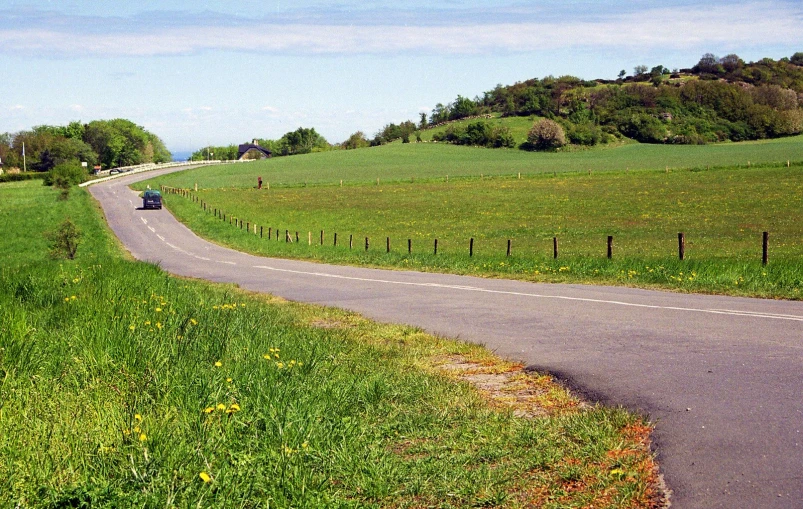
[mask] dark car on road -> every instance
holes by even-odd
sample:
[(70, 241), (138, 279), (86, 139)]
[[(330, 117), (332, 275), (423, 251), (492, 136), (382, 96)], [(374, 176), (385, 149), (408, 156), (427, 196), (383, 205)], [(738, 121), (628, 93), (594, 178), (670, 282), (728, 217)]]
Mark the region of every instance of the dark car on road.
[(149, 190), (144, 191), (143, 198), (143, 209), (162, 209), (162, 202), (161, 193), (156, 190)]

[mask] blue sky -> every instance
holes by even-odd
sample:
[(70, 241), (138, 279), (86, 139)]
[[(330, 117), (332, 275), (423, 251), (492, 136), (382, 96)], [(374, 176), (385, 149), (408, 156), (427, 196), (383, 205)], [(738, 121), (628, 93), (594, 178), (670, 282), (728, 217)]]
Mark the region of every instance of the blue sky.
[(203, 1), (156, 0), (88, 2), (84, 0), (0, 0), (0, 132), (13, 132), (37, 125), (125, 117), (160, 135), (172, 151), (187, 151), (209, 144), (239, 143), (254, 137), (275, 138), (299, 127), (314, 127), (331, 142), (340, 142), (359, 129), (371, 136), (386, 123), (417, 119), (420, 111), (428, 112), (439, 102), (449, 102), (459, 94), (474, 97), (495, 86), (538, 77), (570, 74), (586, 78), (614, 78), (621, 68), (631, 73), (635, 65), (689, 67), (708, 51), (718, 55), (736, 53), (746, 60), (785, 57), (803, 49), (803, 2), (782, 0), (693, 2), (684, 0), (610, 2), (569, 0), (479, 2), (474, 0), (388, 2), (343, 0), (339, 2), (227, 0)]

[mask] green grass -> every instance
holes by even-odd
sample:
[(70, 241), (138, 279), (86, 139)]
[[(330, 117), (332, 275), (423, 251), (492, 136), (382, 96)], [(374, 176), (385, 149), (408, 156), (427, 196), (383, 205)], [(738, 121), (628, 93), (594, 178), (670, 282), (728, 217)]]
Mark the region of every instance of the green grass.
[[(226, 214), (260, 226), (265, 237), (270, 227), (274, 240), (261, 239), (201, 211), (196, 203), (176, 195), (167, 195), (168, 207), (194, 230), (225, 245), (269, 256), (310, 258), (323, 261), (497, 276), (548, 282), (590, 282), (666, 288), (673, 290), (800, 299), (803, 295), (803, 226), (797, 218), (803, 217), (803, 163), (791, 166), (684, 171), (616, 172), (518, 178), (496, 178), (354, 186), (321, 186), (264, 190), (244, 189), (200, 189), (198, 197)], [(770, 231), (770, 265), (761, 266), (762, 231)], [(677, 258), (678, 232), (686, 235), (686, 261)], [(284, 243), (284, 230), (300, 234), (301, 245)], [(614, 236), (614, 260), (606, 259), (606, 236)], [(559, 239), (559, 259), (552, 259), (552, 237)], [(326, 231), (325, 246), (319, 246), (320, 229)], [(469, 239), (474, 238), (474, 257), (469, 257)], [(507, 239), (512, 240), (512, 256), (506, 256)], [(439, 255), (432, 256), (435, 238), (439, 241)], [(371, 250), (364, 252), (364, 237), (370, 238)], [(386, 238), (391, 237), (391, 254), (386, 254)], [(413, 254), (407, 255), (407, 239), (412, 240)], [(355, 249), (348, 250), (349, 235), (353, 236)], [(332, 247), (334, 232), (338, 234), (338, 248)], [(308, 232), (312, 232), (313, 246), (308, 246)], [(275, 239), (275, 230), (281, 231), (280, 242)]]
[(776, 164), (803, 160), (803, 136), (764, 141), (691, 146), (651, 145), (635, 143), (568, 152), (548, 153), (535, 153), (514, 149), (492, 149), (456, 146), (440, 143), (398, 143), (365, 149), (323, 152), (301, 156), (281, 157), (234, 166), (216, 166), (181, 172), (162, 177), (157, 181), (171, 187), (191, 188), (197, 183), (200, 189), (251, 188), (257, 186), (257, 177), (262, 177), (264, 183), (276, 187), (322, 184), (362, 184), (372, 182), (390, 182), (452, 178), (463, 176), (490, 176), (533, 175), (543, 173), (579, 173), (652, 169), (653, 170), (742, 166), (772, 163)]
[[(0, 506), (17, 507), (402, 507), (439, 506), (640, 507), (654, 498), (654, 472), (642, 420), (620, 410), (594, 407), (585, 411), (565, 402), (567, 394), (555, 396), (560, 410), (536, 419), (515, 418), (509, 410), (494, 409), (468, 383), (457, 383), (434, 368), (438, 361), (458, 356), (505, 368), (481, 348), (427, 335), (414, 328), (376, 324), (352, 314), (243, 293), (232, 287), (171, 278), (155, 266), (123, 260), (87, 192), (77, 189), (66, 203), (55, 198), (59, 192), (32, 182), (0, 186), (0, 232), (3, 236), (0, 275)], [(84, 231), (83, 242), (74, 261), (50, 260), (42, 235), (68, 216)]]

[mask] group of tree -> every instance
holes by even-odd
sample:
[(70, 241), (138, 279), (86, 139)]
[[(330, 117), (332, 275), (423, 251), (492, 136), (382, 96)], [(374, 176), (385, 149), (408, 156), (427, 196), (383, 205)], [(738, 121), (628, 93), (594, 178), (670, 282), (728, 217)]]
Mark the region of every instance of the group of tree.
[(80, 167), (82, 162), (87, 163), (87, 169), (91, 170), (96, 164), (100, 164), (104, 169), (148, 163), (158, 163), (171, 161), (171, 155), (160, 138), (128, 120), (122, 119), (98, 120), (86, 124), (76, 121), (64, 126), (41, 125), (26, 131), (0, 134), (0, 155), (4, 168), (25, 168), (38, 172), (47, 172), (60, 165), (70, 165)]
[[(278, 140), (266, 139), (254, 139), (257, 145), (270, 151), (272, 156), (288, 156), (329, 150), (333, 148), (323, 136), (316, 132), (315, 128), (307, 128), (301, 127), (293, 131), (286, 133)], [(227, 146), (207, 146), (193, 152), (189, 158), (190, 161), (198, 161), (211, 159), (218, 160), (236, 160), (239, 156), (239, 145), (229, 145)], [(253, 151), (246, 154), (246, 158), (263, 156), (261, 152)]]
[[(428, 119), (423, 113), (419, 128), (432, 127), (447, 122), (485, 114), (540, 117), (551, 120), (550, 130), (561, 129), (566, 144), (594, 145), (625, 137), (648, 143), (696, 144), (729, 140), (736, 141), (767, 138), (803, 133), (803, 52), (776, 61), (768, 58), (749, 63), (732, 54), (721, 58), (706, 53), (692, 69), (670, 70), (663, 66), (636, 66), (632, 76), (621, 70), (617, 80), (584, 80), (571, 76), (534, 79), (508, 86), (500, 85), (473, 100), (460, 96), (450, 104), (437, 104)], [(492, 146), (509, 146), (505, 144), (489, 145), (486, 138), (474, 134), (487, 129), (475, 123), (470, 127), (449, 126), (439, 138), (453, 143)], [(522, 148), (544, 148), (544, 144), (528, 142)]]

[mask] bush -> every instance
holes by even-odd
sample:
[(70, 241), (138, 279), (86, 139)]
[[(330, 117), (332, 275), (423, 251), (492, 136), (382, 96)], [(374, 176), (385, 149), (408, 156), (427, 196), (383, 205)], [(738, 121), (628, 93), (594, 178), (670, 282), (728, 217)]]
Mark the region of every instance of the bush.
[(566, 145), (566, 138), (564, 130), (557, 122), (547, 119), (543, 119), (536, 122), (531, 129), (528, 134), (527, 142), (523, 148), (531, 150), (553, 150)]
[(88, 174), (86, 170), (77, 163), (65, 163), (56, 166), (45, 175), (44, 184), (50, 186), (54, 186), (62, 188), (79, 184), (87, 180)]
[(51, 249), (50, 253), (53, 258), (64, 258), (74, 260), (82, 233), (68, 217), (55, 231), (45, 234), (47, 239), (51, 242)]

